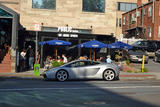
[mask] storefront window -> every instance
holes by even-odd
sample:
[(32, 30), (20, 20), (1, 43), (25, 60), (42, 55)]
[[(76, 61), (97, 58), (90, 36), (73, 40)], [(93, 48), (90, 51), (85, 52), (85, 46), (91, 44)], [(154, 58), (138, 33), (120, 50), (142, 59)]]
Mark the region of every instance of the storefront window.
[(82, 10), (86, 12), (105, 12), (105, 0), (83, 0), (83, 5)]
[(0, 8), (0, 16), (5, 17), (13, 17), (13, 15)]
[(56, 0), (32, 0), (32, 8), (45, 9), (56, 9)]

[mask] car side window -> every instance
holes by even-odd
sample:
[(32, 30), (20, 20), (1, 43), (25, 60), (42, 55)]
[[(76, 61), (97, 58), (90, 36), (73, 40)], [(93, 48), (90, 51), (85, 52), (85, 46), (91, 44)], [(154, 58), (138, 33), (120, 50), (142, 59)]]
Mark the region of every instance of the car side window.
[(81, 67), (93, 65), (99, 64), (99, 62), (91, 61), (80, 61), (72, 63), (68, 65), (66, 66), (68, 67)]
[(148, 42), (143, 41), (142, 43), (141, 41), (141, 46), (148, 46)]
[(85, 62), (81, 61), (79, 61), (68, 65), (67, 67), (80, 67), (85, 66)]
[(73, 67), (79, 67), (79, 62), (75, 62), (77, 63), (74, 63), (70, 66)]
[(93, 61), (92, 60), (91, 65), (96, 65), (101, 63)]
[(72, 64), (67, 65), (67, 67), (77, 67), (78, 65), (78, 63), (76, 62), (74, 63), (70, 63)]

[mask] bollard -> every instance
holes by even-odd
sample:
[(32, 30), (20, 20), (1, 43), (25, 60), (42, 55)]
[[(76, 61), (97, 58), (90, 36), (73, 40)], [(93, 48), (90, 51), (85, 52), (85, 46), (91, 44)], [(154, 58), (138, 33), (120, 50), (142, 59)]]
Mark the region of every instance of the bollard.
[(142, 72), (144, 72), (144, 67), (145, 59), (145, 55), (143, 55), (142, 64)]

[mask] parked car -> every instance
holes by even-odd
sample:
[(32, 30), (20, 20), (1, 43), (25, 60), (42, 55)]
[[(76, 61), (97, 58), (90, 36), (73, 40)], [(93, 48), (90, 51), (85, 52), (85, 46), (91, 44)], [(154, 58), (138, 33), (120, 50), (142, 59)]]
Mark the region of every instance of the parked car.
[(160, 62), (160, 49), (156, 51), (155, 54), (154, 61), (156, 62)]
[(86, 60), (76, 60), (63, 65), (62, 66), (50, 69), (44, 72), (42, 75), (44, 78), (45, 79), (57, 79), (59, 81), (65, 81), (69, 79), (103, 79), (109, 81), (120, 78), (119, 77), (119, 67), (116, 65), (112, 63), (110, 64), (94, 61)]
[(129, 50), (128, 53), (129, 56), (128, 57), (131, 62), (142, 62), (143, 60), (143, 55), (145, 55), (145, 63), (148, 63), (149, 58), (148, 54), (144, 51), (140, 49), (131, 49), (133, 50)]
[(160, 41), (154, 40), (140, 40), (142, 41), (137, 41), (133, 44), (131, 45), (135, 48), (138, 48), (146, 51), (147, 53), (150, 57), (154, 57), (155, 55), (155, 50), (156, 52), (159, 48), (160, 50)]

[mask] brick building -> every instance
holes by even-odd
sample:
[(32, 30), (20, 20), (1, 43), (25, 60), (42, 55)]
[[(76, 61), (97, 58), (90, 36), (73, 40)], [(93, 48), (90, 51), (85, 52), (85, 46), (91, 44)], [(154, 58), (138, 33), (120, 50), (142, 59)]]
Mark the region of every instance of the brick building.
[(160, 1), (158, 0), (149, 1), (148, 3), (144, 4), (142, 4), (141, 0), (138, 0), (137, 2), (138, 6), (137, 8), (122, 14), (122, 31), (125, 37), (129, 38), (133, 37), (138, 38), (152, 40), (160, 40), (160, 8)]

